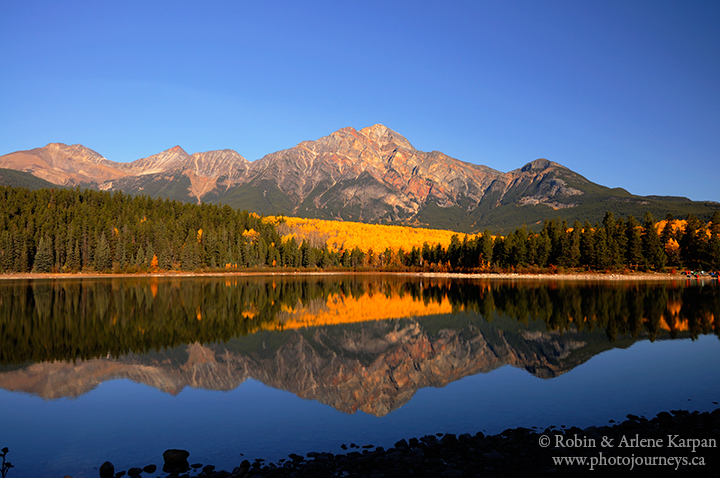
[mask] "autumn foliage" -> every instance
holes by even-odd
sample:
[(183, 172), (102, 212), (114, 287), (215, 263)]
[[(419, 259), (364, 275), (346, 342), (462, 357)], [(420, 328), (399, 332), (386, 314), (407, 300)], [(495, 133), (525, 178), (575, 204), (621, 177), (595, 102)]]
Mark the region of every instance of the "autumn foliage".
[(434, 245), (438, 244), (445, 248), (449, 246), (453, 236), (457, 236), (461, 240), (471, 236), (453, 231), (403, 226), (368, 224), (356, 222), (298, 218), (294, 217), (267, 217), (270, 222), (275, 224), (284, 241), (294, 238), (300, 243), (307, 240), (312, 246), (319, 247), (327, 246), (330, 252), (340, 252), (357, 248), (366, 253), (373, 251), (380, 252), (388, 249), (409, 251), (414, 247), (421, 248), (424, 243)]

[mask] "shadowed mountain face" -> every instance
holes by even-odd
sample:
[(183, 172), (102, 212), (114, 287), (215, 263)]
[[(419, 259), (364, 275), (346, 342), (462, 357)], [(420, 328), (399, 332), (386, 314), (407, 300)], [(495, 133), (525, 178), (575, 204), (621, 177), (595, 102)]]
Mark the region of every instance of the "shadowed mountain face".
[[(441, 387), (467, 376), (488, 372), (505, 365), (522, 368), (540, 378), (552, 378), (577, 366), (598, 353), (616, 346), (628, 346), (638, 338), (653, 339), (718, 332), (720, 325), (713, 312), (720, 303), (719, 287), (685, 287), (681, 284), (648, 284), (640, 285), (469, 283), (374, 278), (321, 280), (263, 279), (198, 281), (125, 279), (121, 280), (0, 284), (0, 328), (4, 344), (16, 344), (12, 349), (3, 347), (0, 387), (53, 399), (83, 395), (104, 381), (125, 378), (174, 394), (189, 386), (213, 390), (232, 390), (249, 378), (331, 406), (348, 414), (360, 410), (380, 417), (407, 403), (420, 387)], [(375, 301), (377, 307), (368, 311), (367, 300)]]
[(682, 216), (690, 211), (703, 217), (720, 208), (719, 204), (693, 202), (683, 198), (637, 197), (621, 189), (610, 189), (591, 182), (580, 175), (552, 161), (538, 159), (507, 173), (454, 159), (438, 151), (424, 152), (416, 150), (406, 138), (385, 126), (379, 124), (359, 130), (347, 127), (315, 141), (305, 141), (292, 148), (270, 154), (251, 163), (231, 149), (189, 155), (179, 146), (130, 163), (113, 162), (80, 145), (50, 144), (43, 148), (12, 153), (0, 157), (0, 167), (28, 172), (57, 185), (81, 186), (197, 202), (218, 202), (264, 214), (284, 214), (315, 218), (350, 220), (373, 223), (427, 224), (433, 227), (472, 231), (490, 227), (495, 231), (538, 223), (549, 216), (581, 220), (600, 221), (606, 211), (641, 216), (649, 210), (661, 218), (668, 212)]

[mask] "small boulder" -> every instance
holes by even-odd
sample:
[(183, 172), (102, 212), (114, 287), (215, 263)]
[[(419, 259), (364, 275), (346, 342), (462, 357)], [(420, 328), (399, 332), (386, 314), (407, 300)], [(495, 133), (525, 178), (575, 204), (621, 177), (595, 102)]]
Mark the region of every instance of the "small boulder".
[(141, 475), (141, 474), (143, 471), (141, 468), (137, 467), (132, 467), (127, 472), (130, 477), (135, 477)]
[(99, 476), (102, 478), (112, 478), (115, 472), (114, 467), (114, 466), (111, 462), (107, 461), (100, 466), (99, 472)]
[(150, 474), (155, 472), (157, 468), (158, 467), (154, 464), (152, 464), (145, 466), (143, 469), (144, 472)]
[(403, 438), (395, 443), (393, 447), (401, 449), (405, 449), (409, 448), (408, 442)]
[(171, 473), (174, 472), (183, 472), (189, 470), (189, 464), (187, 459), (189, 456), (189, 452), (185, 450), (175, 449), (168, 449), (163, 454), (164, 462), (163, 471)]

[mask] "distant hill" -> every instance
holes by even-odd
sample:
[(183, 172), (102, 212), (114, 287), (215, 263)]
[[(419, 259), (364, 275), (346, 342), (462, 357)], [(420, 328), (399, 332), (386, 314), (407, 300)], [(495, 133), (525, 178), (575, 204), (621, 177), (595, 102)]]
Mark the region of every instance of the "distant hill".
[(58, 187), (57, 185), (26, 172), (10, 169), (0, 168), (0, 186), (20, 187), (32, 190)]
[(0, 167), (29, 172), (54, 184), (86, 187), (197, 202), (221, 203), (267, 215), (288, 215), (309, 218), (334, 219), (372, 223), (417, 225), (475, 233), (489, 227), (494, 232), (508, 231), (526, 224), (533, 229), (549, 218), (597, 222), (609, 211), (621, 216), (633, 215), (640, 218), (649, 210), (659, 220), (669, 213), (683, 217), (691, 213), (706, 221), (720, 207), (720, 203), (691, 201), (685, 198), (657, 196), (637, 196), (619, 188), (612, 189), (595, 183), (559, 164), (545, 159), (538, 159), (507, 173), (455, 159), (437, 151), (423, 152), (415, 149), (405, 137), (381, 124), (358, 130), (348, 127), (314, 141), (305, 141), (292, 148), (269, 154), (254, 162), (249, 162), (235, 151), (225, 150), (189, 154), (177, 146), (157, 154), (128, 163), (114, 162), (83, 146), (54, 143), (32, 150), (15, 152), (0, 157)]

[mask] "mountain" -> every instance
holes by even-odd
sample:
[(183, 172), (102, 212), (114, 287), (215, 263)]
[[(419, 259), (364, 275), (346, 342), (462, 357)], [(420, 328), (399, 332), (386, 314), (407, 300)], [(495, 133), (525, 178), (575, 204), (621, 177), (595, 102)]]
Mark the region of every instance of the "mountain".
[(12, 153), (0, 157), (0, 167), (24, 171), (58, 185), (87, 187), (189, 201), (221, 203), (263, 214), (281, 214), (312, 218), (335, 219), (373, 223), (416, 224), (461, 231), (478, 231), (487, 228), (499, 232), (513, 229), (524, 224), (533, 227), (550, 218), (596, 222), (601, 220), (606, 211), (640, 217), (650, 210), (658, 220), (669, 213), (680, 217), (692, 213), (706, 220), (720, 205), (714, 202), (696, 202), (683, 198), (655, 196), (635, 196), (620, 188), (612, 189), (594, 183), (560, 164), (544, 159), (538, 159), (507, 173), (455, 159), (437, 151), (423, 152), (418, 150), (402, 135), (380, 124), (358, 130), (348, 127), (314, 141), (305, 141), (292, 148), (272, 153), (251, 163), (231, 149), (190, 154), (177, 146), (157, 154), (128, 163), (113, 162), (80, 145), (50, 144), (43, 148)]
[(250, 163), (236, 152), (231, 150), (211, 151), (189, 155), (179, 145), (157, 154), (123, 165), (128, 174), (117, 179), (86, 185), (104, 190), (119, 190), (131, 193), (140, 193), (155, 197), (167, 197), (173, 199), (197, 201), (216, 199), (220, 193), (239, 183), (247, 171)]
[(51, 143), (44, 147), (31, 150), (12, 153), (0, 157), (0, 167), (26, 172), (57, 185), (73, 186), (82, 183), (94, 183), (123, 176), (121, 169), (124, 165), (110, 161), (94, 151), (81, 145), (68, 145), (60, 143)]

